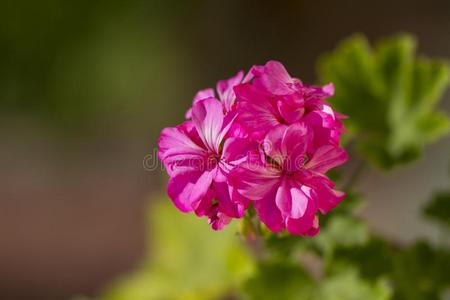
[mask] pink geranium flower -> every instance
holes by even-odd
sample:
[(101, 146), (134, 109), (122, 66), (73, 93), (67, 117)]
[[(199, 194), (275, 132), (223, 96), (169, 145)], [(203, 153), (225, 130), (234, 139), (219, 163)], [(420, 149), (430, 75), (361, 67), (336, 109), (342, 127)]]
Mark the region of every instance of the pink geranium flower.
[(324, 175), (330, 169), (344, 163), (347, 159), (347, 153), (336, 145), (328, 145), (320, 147), (311, 155), (307, 155), (307, 150), (313, 139), (313, 132), (304, 123), (287, 126), (281, 125), (271, 130), (264, 139), (264, 159), (258, 163), (246, 162), (235, 168), (230, 175), (234, 187), (245, 197), (253, 201), (256, 210), (262, 222), (273, 231), (279, 231), (286, 228), (291, 234), (310, 235), (315, 235), (319, 229), (317, 214), (318, 210), (324, 214), (337, 205), (343, 198), (344, 194), (333, 189), (335, 184)]
[(334, 94), (334, 85), (329, 84), (322, 87), (306, 85), (296, 78), (292, 78), (280, 62), (269, 61), (265, 66), (253, 66), (247, 76), (241, 71), (229, 79), (218, 81), (215, 91), (210, 88), (199, 91), (193, 101), (192, 107), (186, 114), (187, 121), (173, 128), (166, 128), (162, 131), (159, 142), (159, 157), (170, 176), (167, 188), (168, 194), (177, 208), (184, 212), (194, 212), (199, 216), (207, 216), (213, 229), (221, 229), (233, 219), (242, 217), (251, 202), (261, 220), (274, 232), (286, 229), (293, 234), (313, 236), (319, 231), (318, 212), (325, 214), (343, 199), (344, 193), (334, 190), (334, 183), (325, 175), (328, 170), (346, 161), (348, 155), (339, 145), (340, 135), (344, 131), (342, 120), (345, 116), (335, 112), (325, 100)]
[(224, 115), (222, 103), (218, 100), (210, 97), (196, 102), (192, 109), (192, 121), (187, 121), (177, 127), (164, 129), (161, 134), (159, 142), (159, 157), (165, 166), (170, 177), (167, 189), (170, 197), (178, 209), (184, 212), (194, 211), (198, 216), (208, 216), (213, 229), (220, 229), (233, 218), (241, 218), (249, 202), (229, 186), (227, 176), (232, 167), (246, 159), (245, 154), (249, 151), (251, 144), (248, 140), (240, 138), (224, 138), (235, 120), (235, 114)]

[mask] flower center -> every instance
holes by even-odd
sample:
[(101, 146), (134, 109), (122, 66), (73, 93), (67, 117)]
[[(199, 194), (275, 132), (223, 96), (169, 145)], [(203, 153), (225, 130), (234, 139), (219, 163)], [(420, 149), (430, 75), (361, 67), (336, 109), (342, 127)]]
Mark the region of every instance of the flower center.
[(296, 172), (305, 168), (305, 164), (306, 164), (308, 160), (308, 156), (307, 155), (299, 156), (294, 159), (290, 157), (273, 158), (267, 155), (265, 155), (266, 163), (277, 169), (287, 176), (291, 176), (296, 173)]
[(207, 158), (206, 165), (207, 170), (211, 170), (215, 168), (219, 163), (221, 159), (221, 157), (219, 154), (215, 153), (209, 153)]

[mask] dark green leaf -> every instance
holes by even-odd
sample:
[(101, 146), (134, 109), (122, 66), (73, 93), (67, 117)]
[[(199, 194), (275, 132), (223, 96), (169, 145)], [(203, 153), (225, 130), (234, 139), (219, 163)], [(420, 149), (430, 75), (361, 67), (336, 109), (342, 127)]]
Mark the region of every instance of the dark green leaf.
[(394, 299), (405, 300), (436, 300), (440, 299), (440, 293), (450, 286), (450, 251), (447, 249), (435, 249), (425, 242), (418, 242), (414, 246), (397, 256), (395, 262), (395, 270), (393, 276), (395, 290)]
[(384, 275), (391, 273), (393, 269), (393, 258), (397, 251), (386, 241), (380, 238), (372, 237), (367, 244), (362, 245), (349, 248), (350, 247), (340, 247), (336, 249), (334, 256), (337, 261), (345, 262), (358, 268), (362, 277), (369, 279), (374, 280)]
[(425, 207), (424, 211), (425, 215), (445, 225), (450, 227), (450, 192), (442, 192), (434, 196), (433, 200)]

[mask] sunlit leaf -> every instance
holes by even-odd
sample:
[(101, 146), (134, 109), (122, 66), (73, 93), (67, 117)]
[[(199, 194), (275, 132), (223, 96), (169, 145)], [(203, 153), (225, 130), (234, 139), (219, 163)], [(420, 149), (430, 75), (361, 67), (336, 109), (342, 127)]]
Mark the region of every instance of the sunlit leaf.
[(352, 247), (365, 244), (368, 240), (369, 236), (369, 232), (366, 223), (352, 217), (336, 216), (330, 220), (325, 228), (323, 228), (319, 235), (314, 238), (314, 243), (318, 244), (321, 249), (326, 253), (329, 253), (334, 250), (337, 246), (344, 247)]
[(324, 281), (317, 290), (319, 294), (313, 299), (330, 300), (386, 300), (391, 299), (391, 291), (385, 280), (379, 280), (373, 284), (360, 278), (356, 270), (350, 268), (325, 279)]
[(296, 264), (284, 261), (270, 261), (259, 264), (256, 275), (245, 283), (243, 288), (245, 297), (250, 300), (277, 300), (281, 299), (285, 300), (304, 299), (314, 299), (313, 296), (315, 288), (315, 284), (313, 280), (301, 267), (299, 263)]

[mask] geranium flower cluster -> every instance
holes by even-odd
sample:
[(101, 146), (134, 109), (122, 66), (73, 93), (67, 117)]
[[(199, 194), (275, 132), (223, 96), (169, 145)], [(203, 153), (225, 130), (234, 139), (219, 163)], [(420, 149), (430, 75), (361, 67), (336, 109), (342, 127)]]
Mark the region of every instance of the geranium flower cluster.
[(159, 156), (170, 177), (167, 188), (168, 194), (177, 208), (183, 212), (194, 212), (199, 216), (206, 216), (214, 230), (220, 230), (234, 218), (242, 218), (249, 206), (253, 206), (262, 222), (272, 231), (288, 230), (292, 234), (314, 236), (319, 230), (318, 212), (325, 214), (344, 198), (344, 193), (334, 190), (335, 184), (325, 175), (328, 170), (347, 161), (347, 154), (339, 145), (340, 136), (344, 129), (341, 120), (344, 116), (334, 111), (325, 99), (333, 95), (335, 89), (331, 83), (322, 87), (308, 85), (290, 76), (282, 64), (276, 61), (269, 61), (263, 66), (253, 66), (246, 76), (242, 71), (228, 80), (219, 81), (215, 90), (209, 88), (198, 92), (194, 98), (192, 106), (186, 114), (186, 121), (175, 127), (163, 129), (159, 140)]

